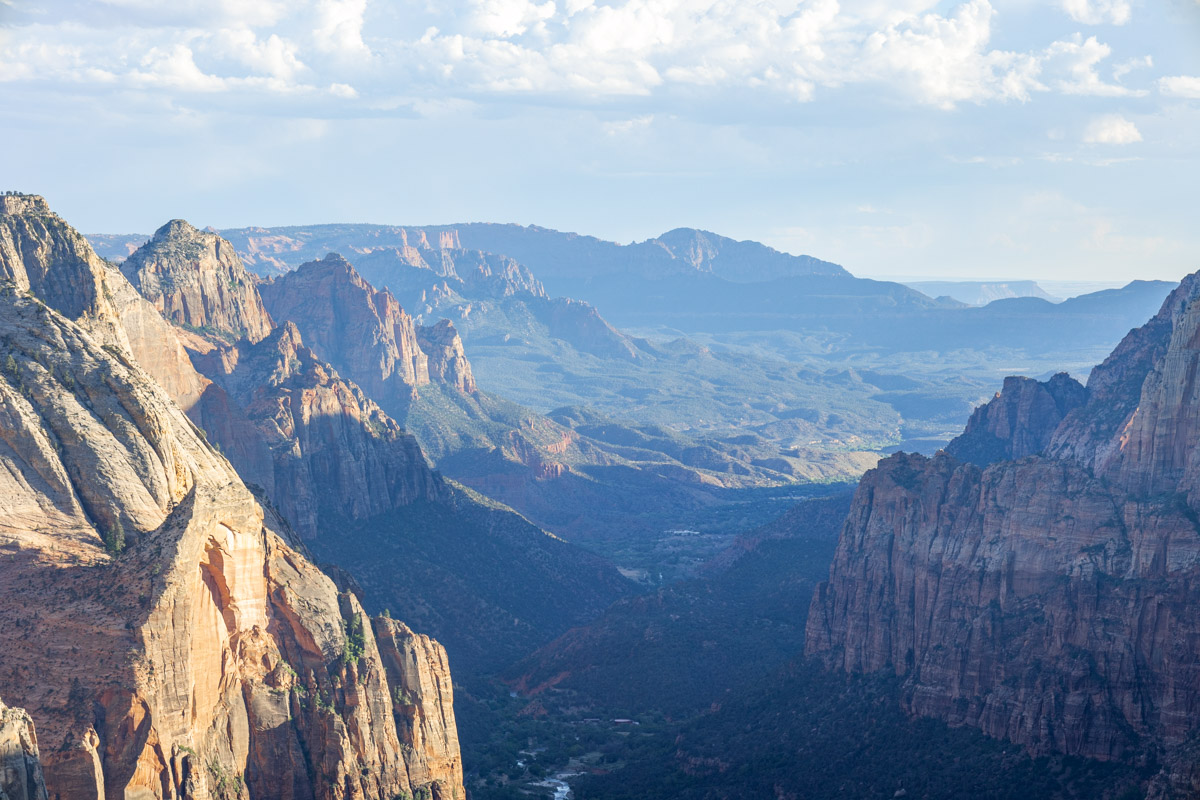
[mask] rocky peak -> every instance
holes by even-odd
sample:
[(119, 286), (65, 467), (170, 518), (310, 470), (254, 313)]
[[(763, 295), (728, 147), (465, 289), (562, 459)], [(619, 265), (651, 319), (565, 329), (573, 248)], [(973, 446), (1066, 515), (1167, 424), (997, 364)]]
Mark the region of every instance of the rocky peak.
[(428, 365), (431, 378), (466, 393), (474, 393), (477, 388), (470, 365), (466, 358), (462, 341), (458, 332), (449, 320), (443, 319), (432, 326), (417, 326), (417, 342), (428, 358)]
[(0, 195), (0, 215), (40, 215), (52, 213), (48, 204), (43, 196), (9, 192)]
[(93, 337), (136, 358), (185, 410), (191, 411), (200, 401), (208, 384), (194, 369), (170, 326), (117, 269), (98, 257), (82, 235), (46, 207), (44, 199), (18, 196), (10, 205), (14, 213), (0, 215), (0, 281), (9, 280), (18, 290), (30, 292), (47, 305), (86, 328)]
[(214, 233), (198, 230), (185, 221), (177, 219), (164, 224), (150, 240), (121, 264), (121, 271), (140, 292), (171, 322), (215, 336), (259, 341), (269, 333), (273, 325), (257, 290), (255, 280), (247, 270), (231, 244)]
[(1068, 413), (1084, 405), (1087, 396), (1084, 387), (1065, 373), (1059, 373), (1046, 382), (1016, 376), (1006, 378), (1002, 389), (991, 401), (975, 410), (967, 424), (966, 430), (946, 447), (946, 452), (959, 459), (983, 466), (998, 461), (1016, 460), (1041, 453), (1049, 444), (1058, 426)]
[(415, 322), (390, 292), (374, 290), (341, 255), (331, 253), (321, 260), (307, 263), (296, 270), (260, 287), (264, 302), (274, 318), (294, 322), (307, 345), (342, 374), (360, 386), (391, 413), (407, 405), (415, 387), (429, 383), (428, 357), (418, 344)]
[[(0, 294), (0, 541), (6, 553), (0, 596), (0, 647), (7, 668), (0, 672), (0, 693), (26, 708), (46, 746), (40, 754), (49, 794), (61, 798), (305, 797), (323, 800), (414, 795), (406, 755), (429, 776), (428, 763), (445, 763), (444, 749), (405, 755), (384, 662), (398, 657), (375, 640), (372, 624), (353, 597), (345, 594), (294, 548), (274, 514), (261, 506), (225, 460), (126, 349), (98, 341), (87, 328), (10, 286)], [(17, 732), (27, 779), (33, 738)], [(452, 795), (464, 796), (455, 772), (437, 773)], [(0, 720), (0, 751), (7, 762), (9, 713)], [(39, 635), (27, 634), (31, 612)], [(429, 698), (430, 717), (441, 699)]]

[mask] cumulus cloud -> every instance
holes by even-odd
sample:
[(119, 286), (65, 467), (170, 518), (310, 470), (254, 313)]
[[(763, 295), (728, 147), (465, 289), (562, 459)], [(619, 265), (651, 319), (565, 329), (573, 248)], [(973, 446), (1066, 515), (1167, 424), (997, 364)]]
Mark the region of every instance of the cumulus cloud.
[(1046, 51), (1044, 62), (1048, 71), (1058, 75), (1056, 86), (1066, 94), (1115, 97), (1147, 94), (1145, 90), (1135, 90), (1117, 83), (1106, 83), (1100, 75), (1097, 67), (1113, 53), (1110, 46), (1100, 42), (1093, 35), (1085, 40), (1077, 34), (1071, 38), (1053, 43)]
[(1132, 10), (1128, 0), (1062, 0), (1063, 10), (1073, 19), (1078, 22), (1089, 25), (1099, 25), (1104, 24), (1123, 25), (1129, 22), (1132, 16)]
[(1160, 92), (1166, 95), (1185, 98), (1200, 99), (1200, 76), (1172, 76), (1159, 79), (1157, 83)]
[(1084, 141), (1088, 143), (1123, 145), (1141, 142), (1143, 138), (1141, 133), (1133, 122), (1118, 114), (1096, 117), (1088, 125), (1084, 133)]
[[(170, 6), (146, 0), (46, 0), (36, 22), (29, 16), (0, 47), (0, 80), (55, 79), (74, 83), (105, 82), (158, 90), (206, 93), (246, 91), (333, 96), (359, 100), (365, 109), (396, 108), (400, 95), (409, 109), (429, 100), (531, 97), (538, 102), (605, 103), (654, 95), (715, 99), (734, 93), (739, 101), (757, 97), (768, 103), (806, 102), (855, 88), (909, 103), (950, 110), (964, 103), (1027, 102), (1040, 92), (1115, 97), (1146, 93), (1120, 81), (1142, 62), (1127, 60), (1111, 68), (1110, 81), (1100, 75), (1113, 50), (1095, 37), (1074, 36), (1020, 51), (993, 47), (993, 24), (998, 13), (989, 0), (963, 0), (948, 7), (934, 0), (606, 0), (450, 0), (444, 4), (406, 4), (404, 13), (362, 0), (270, 0), (252, 5), (233, 0), (183, 0)], [(1075, 15), (1116, 19), (1122, 14), (1118, 0), (1064, 0)], [(46, 19), (84, 16), (87, 7), (93, 23), (45, 23)], [(1161, 84), (1163, 93), (1175, 92), (1174, 84)], [(95, 9), (111, 9), (107, 19)]]
[(369, 49), (363, 39), (363, 29), (366, 0), (317, 0), (315, 11), (315, 26), (312, 31), (314, 42), (319, 51), (351, 58), (370, 54)]

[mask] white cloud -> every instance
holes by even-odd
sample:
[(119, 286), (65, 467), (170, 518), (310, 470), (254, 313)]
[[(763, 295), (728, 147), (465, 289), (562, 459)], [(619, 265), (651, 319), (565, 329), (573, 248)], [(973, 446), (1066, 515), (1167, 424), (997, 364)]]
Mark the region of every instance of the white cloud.
[(868, 37), (863, 53), (868, 71), (873, 79), (880, 80), (889, 74), (910, 76), (909, 89), (924, 102), (948, 108), (962, 101), (981, 101), (993, 99), (1027, 100), (1032, 89), (1038, 88), (1037, 75), (1039, 67), (1035, 58), (1021, 54), (987, 49), (994, 10), (986, 0), (974, 0), (959, 7), (955, 15), (949, 18), (930, 13), (902, 25), (895, 25)]
[(354, 58), (371, 54), (363, 39), (362, 33), (367, 0), (317, 0), (315, 26), (312, 31), (314, 42), (319, 51), (345, 58)]
[(1142, 135), (1134, 123), (1128, 119), (1118, 114), (1100, 116), (1092, 120), (1084, 131), (1084, 142), (1089, 143), (1124, 145), (1143, 141)]
[(1097, 66), (1111, 55), (1113, 49), (1108, 45), (1100, 42), (1093, 36), (1085, 40), (1077, 34), (1070, 39), (1055, 42), (1046, 50), (1044, 63), (1046, 71), (1051, 74), (1059, 74), (1054, 84), (1065, 94), (1114, 97), (1125, 96), (1141, 96), (1148, 93), (1144, 90), (1135, 90), (1119, 84), (1107, 83), (1100, 77)]
[[(721, 103), (723, 97), (769, 104), (806, 102), (856, 89), (907, 103), (950, 110), (962, 104), (1025, 102), (1045, 92), (1112, 97), (1146, 94), (1119, 81), (1150, 59), (1125, 60), (1112, 67), (1110, 81), (1100, 76), (1113, 48), (1093, 37), (1076, 36), (1024, 49), (1001, 50), (992, 45), (997, 10), (989, 0), (963, 0), (950, 6), (935, 0), (605, 0), (452, 0), (436, 4), (406, 4), (404, 14), (360, 0), (271, 0), (255, 5), (232, 0), (182, 0), (168, 6), (148, 0), (102, 0), (110, 19), (10, 26), (15, 35), (0, 43), (0, 81), (31, 80), (126, 85), (159, 92), (259, 92), (358, 99), (337, 108), (377, 111), (402, 95), (406, 109), (422, 99), (479, 101), (524, 96), (543, 103), (592, 104), (653, 96)], [(47, 0), (39, 19), (83, 17), (84, 0)], [(1117, 3), (1092, 1), (1087, 13), (1117, 15)], [(1173, 93), (1175, 84), (1163, 83), (1162, 92)], [(625, 108), (634, 117), (645, 109)]]
[(193, 51), (188, 45), (179, 43), (165, 48), (153, 47), (141, 59), (139, 68), (130, 73), (130, 77), (135, 85), (176, 89), (188, 92), (213, 92), (224, 88), (225, 82), (219, 77), (205, 73), (195, 63)]
[(1145, 56), (1126, 60), (1114, 65), (1113, 70), (1113, 79), (1120, 82), (1125, 76), (1138, 69), (1153, 67), (1153, 58), (1149, 55)]
[(266, 75), (285, 81), (292, 81), (305, 66), (299, 59), (295, 45), (272, 33), (266, 40), (259, 40), (253, 31), (247, 28), (232, 30), (219, 30), (212, 38), (211, 53), (241, 64), (257, 73)]
[(526, 33), (530, 29), (552, 18), (556, 11), (556, 4), (550, 0), (539, 5), (529, 0), (473, 0), (471, 21), (475, 31), (484, 35), (506, 38)]
[(1194, 99), (1200, 99), (1200, 76), (1172, 76), (1160, 78), (1157, 84), (1160, 92), (1166, 95)]
[(1132, 16), (1132, 10), (1128, 0), (1062, 0), (1061, 4), (1064, 10), (1071, 18), (1078, 22), (1089, 25), (1099, 25), (1104, 24), (1123, 25), (1129, 22)]

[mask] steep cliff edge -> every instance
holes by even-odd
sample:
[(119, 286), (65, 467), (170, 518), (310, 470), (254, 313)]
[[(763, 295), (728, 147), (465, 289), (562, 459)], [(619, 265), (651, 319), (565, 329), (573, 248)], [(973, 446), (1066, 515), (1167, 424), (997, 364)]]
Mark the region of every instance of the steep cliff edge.
[(221, 383), (245, 411), (273, 456), (274, 474), (268, 493), (283, 515), (306, 540), (316, 536), (321, 516), (366, 519), (420, 500), (436, 500), (446, 495), (444, 483), (431, 471), (417, 442), (353, 384), (348, 383), (304, 346), (297, 328), (289, 321), (256, 345), (244, 340), (213, 355), (205, 372)]
[(47, 793), (41, 768), (36, 734), (32, 720), (24, 709), (7, 707), (0, 699), (0, 800), (47, 800)]
[[(0, 695), (25, 707), (38, 726), (44, 772), (51, 798), (391, 798), (439, 781), (462, 797), (460, 773), (431, 771), (429, 764), (447, 764), (446, 747), (428, 752), (402, 748), (399, 729), (418, 722), (396, 707), (384, 662), (404, 657), (377, 640), (363, 611), (288, 542), (277, 519), (263, 508), (121, 339), (120, 293), (132, 288), (84, 248), (57, 259), (16, 236), (22, 247), (0, 250), (0, 413), (0, 543), (6, 567), (0, 573)], [(60, 224), (42, 207), (0, 215), (0, 234)], [(427, 718), (453, 718), (445, 694), (420, 700)], [(69, 251), (69, 233), (42, 240)], [(169, 360), (178, 342), (170, 335), (159, 342)]]
[(216, 234), (198, 230), (183, 220), (172, 220), (160, 228), (149, 241), (121, 264), (121, 271), (139, 291), (171, 322), (197, 329), (219, 332), (256, 342), (266, 337), (274, 326), (255, 287), (255, 280), (247, 271), (231, 245)]
[[(1200, 359), (1200, 281), (1192, 275), (1170, 296), (1155, 319), (1131, 333), (1089, 380), (1086, 402), (1065, 413), (1047, 384), (1007, 383), (1005, 393), (971, 420), (974, 431), (1008, 430), (1005, 458), (982, 468), (945, 454), (928, 458), (898, 453), (864, 476), (842, 533), (829, 579), (812, 598), (805, 649), (849, 672), (891, 671), (904, 679), (904, 702), (910, 711), (980, 728), (1040, 752), (1055, 751), (1109, 759), (1147, 753), (1164, 755), (1176, 782), (1189, 783), (1197, 763), (1185, 751), (1197, 731), (1200, 697), (1200, 556), (1196, 463), (1200, 449), (1194, 378)], [(1006, 414), (1015, 425), (990, 425)], [(1044, 443), (1045, 454), (1022, 457)]]
[(363, 280), (346, 260), (337, 254), (330, 254), (321, 260), (307, 263), (294, 272), (261, 286), (260, 291), (267, 308), (277, 321), (291, 320), (298, 325), (308, 346), (373, 397), (393, 416), (403, 416), (396, 411), (404, 408), (415, 387), (429, 383), (428, 357), (418, 344), (415, 322), (389, 292), (376, 290)]
[(988, 403), (975, 410), (962, 434), (947, 445), (946, 452), (958, 459), (984, 466), (997, 461), (1016, 460), (1041, 453), (1048, 447), (1059, 424), (1070, 412), (1084, 405), (1086, 398), (1085, 388), (1065, 373), (1060, 373), (1045, 382), (1015, 376), (1006, 378), (1002, 390)]
[(223, 391), (195, 369), (174, 328), (130, 283), (119, 270), (98, 257), (82, 235), (51, 211), (44, 198), (30, 195), (8, 195), (0, 198), (0, 280), (11, 280), (18, 290), (32, 292), (41, 300), (87, 329), (100, 343), (129, 351), (138, 363), (202, 429), (219, 432), (227, 453), (247, 479), (263, 484), (270, 482), (270, 456), (254, 435), (251, 424)]
[(450, 321), (444, 319), (431, 326), (417, 326), (417, 342), (427, 357), (430, 376), (439, 382), (470, 395), (478, 390), (469, 362), (466, 358), (462, 340)]

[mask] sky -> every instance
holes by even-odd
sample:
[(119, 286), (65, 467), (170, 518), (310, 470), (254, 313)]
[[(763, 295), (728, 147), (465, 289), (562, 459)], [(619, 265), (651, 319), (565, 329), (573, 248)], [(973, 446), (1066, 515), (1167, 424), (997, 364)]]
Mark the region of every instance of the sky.
[(480, 221), (532, 223), (627, 243), (678, 227), (696, 227), (834, 261), (858, 275), (1121, 281), (1134, 278), (1176, 279), (1200, 268), (1200, 228), (1194, 196), (1200, 177), (1200, 0), (895, 0), (255, 0), (0, 0), (0, 188), (44, 194), (58, 213), (84, 232), (150, 232), (171, 217), (217, 227), (352, 222), (416, 225)]

